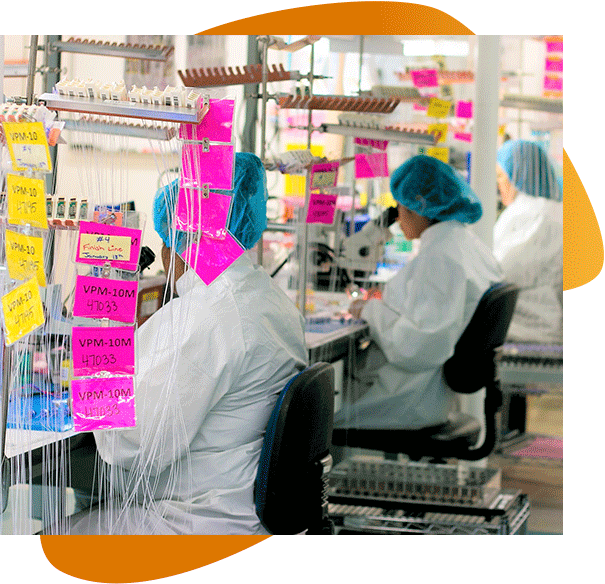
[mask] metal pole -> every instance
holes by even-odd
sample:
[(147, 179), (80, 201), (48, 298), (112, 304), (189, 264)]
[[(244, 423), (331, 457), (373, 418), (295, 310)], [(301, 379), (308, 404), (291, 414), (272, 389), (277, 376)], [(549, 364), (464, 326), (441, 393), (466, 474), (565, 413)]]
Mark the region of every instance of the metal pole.
[[(261, 82), (262, 94), (261, 117), (261, 134), (260, 157), (263, 162), (265, 161), (266, 140), (267, 96), (268, 59), (268, 51), (269, 39), (266, 35), (258, 38), (262, 45), (262, 78)], [(264, 245), (263, 236), (262, 233), (257, 245), (257, 262), (261, 267), (263, 263), (263, 249)]]
[(4, 35), (0, 35), (0, 103), (4, 103), (4, 62), (5, 58), (4, 55), (5, 49), (4, 45), (5, 43), (4, 39)]
[(34, 85), (36, 67), (36, 63), (38, 47), (38, 35), (31, 35), (30, 40), (30, 47), (27, 82), (26, 99), (28, 105), (33, 105)]

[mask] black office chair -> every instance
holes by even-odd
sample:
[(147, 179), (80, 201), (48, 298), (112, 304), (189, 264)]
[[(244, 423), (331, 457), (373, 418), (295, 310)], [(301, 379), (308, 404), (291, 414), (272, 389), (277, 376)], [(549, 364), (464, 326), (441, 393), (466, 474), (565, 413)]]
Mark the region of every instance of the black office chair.
[(497, 375), (498, 350), (504, 342), (517, 301), (518, 287), (504, 283), (493, 286), (483, 295), (469, 324), (456, 344), (453, 356), (443, 365), (444, 380), (455, 393), (472, 394), (486, 387), (484, 410), (486, 433), (482, 444), (476, 447), (481, 431), (481, 421), (461, 412), (451, 413), (446, 424), (415, 430), (342, 428), (333, 430), (332, 444), (383, 451), (387, 458), (393, 458), (398, 453), (406, 454), (412, 461), (427, 457), (439, 463), (450, 457), (465, 460), (480, 460), (491, 453), (497, 442), (497, 412), (502, 404), (502, 396)]
[(271, 533), (276, 535), (307, 534), (332, 534), (333, 528), (327, 514), (327, 475), (333, 462), (329, 453), (334, 415), (334, 371), (332, 365), (325, 363), (316, 363), (295, 376), (281, 392), (270, 419), (264, 440), (255, 486), (255, 496), (256, 512), (265, 528)]

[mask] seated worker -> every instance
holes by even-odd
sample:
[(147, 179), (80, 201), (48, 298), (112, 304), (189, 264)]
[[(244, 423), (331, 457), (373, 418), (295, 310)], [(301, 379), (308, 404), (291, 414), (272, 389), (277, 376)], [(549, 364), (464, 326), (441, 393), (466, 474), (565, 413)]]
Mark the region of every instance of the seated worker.
[[(308, 365), (302, 316), (262, 267), (254, 265), (248, 254), (244, 253), (208, 286), (175, 252), (187, 235), (171, 228), (179, 188), (178, 180), (157, 192), (154, 204), (154, 226), (163, 241), (162, 258), (169, 280), (173, 272), (178, 295), (147, 320), (136, 332), (138, 359), (135, 383), (137, 428), (94, 432), (100, 458), (109, 465), (110, 498), (92, 511), (86, 511), (72, 518), (71, 534), (266, 534), (255, 512), (253, 490), (265, 429), (278, 396), (289, 380)], [(228, 229), (247, 250), (257, 243), (266, 225), (266, 179), (261, 160), (252, 154), (236, 153), (232, 211)]]
[(452, 356), (456, 343), (470, 321), (482, 295), (494, 284), (502, 281), (502, 273), (491, 252), (465, 224), (477, 222), (482, 214), (481, 204), (466, 182), (449, 166), (431, 157), (420, 155), (408, 160), (393, 173), (390, 184), (393, 197), (398, 202), (399, 222), (406, 239), (420, 239), (419, 253), (386, 284), (382, 298), (354, 302), (350, 308), (351, 314), (368, 322), (372, 342), (366, 353), (361, 369), (355, 376), (353, 403), (344, 405), (335, 418), (335, 426), (341, 428), (384, 428), (415, 429), (445, 423), (455, 397), (443, 380), (442, 366)]
[(554, 165), (540, 145), (526, 140), (507, 141), (499, 150), (497, 157), (498, 186), (504, 209), (494, 226), (494, 254), (502, 266), (506, 280), (519, 286), (520, 292), (508, 335), (510, 340), (522, 342), (562, 343), (563, 301), (563, 222), (562, 179), (557, 175)]

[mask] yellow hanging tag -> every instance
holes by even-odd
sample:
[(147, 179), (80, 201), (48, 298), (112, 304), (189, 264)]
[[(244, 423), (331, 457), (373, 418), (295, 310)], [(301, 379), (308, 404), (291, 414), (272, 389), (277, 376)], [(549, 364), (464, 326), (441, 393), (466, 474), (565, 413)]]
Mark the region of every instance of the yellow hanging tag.
[(6, 242), (6, 258), (9, 275), (12, 279), (21, 280), (26, 280), (30, 278), (36, 278), (38, 285), (45, 288), (46, 284), (44, 266), (43, 239), (39, 237), (30, 236), (6, 230), (5, 234)]
[(442, 118), (447, 117), (450, 113), (452, 102), (433, 97), (430, 100), (427, 112), (427, 117)]
[(431, 156), (445, 163), (449, 163), (449, 148), (445, 147), (433, 147), (431, 148), (427, 148), (426, 153), (429, 156)]
[(12, 224), (23, 225), (30, 225), (44, 229), (48, 229), (48, 222), (46, 212), (46, 205), (44, 181), (40, 179), (28, 178), (19, 175), (7, 174), (6, 181), (7, 185), (8, 209), (8, 222)]
[(48, 172), (52, 172), (52, 167), (47, 139), (42, 122), (4, 122), (3, 125), (7, 144), (13, 164), (13, 170), (18, 171), (24, 171), (30, 169), (35, 171)]
[(23, 284), (6, 294), (2, 298), (2, 304), (4, 319), (6, 337), (5, 341), (6, 345), (10, 345), (22, 338), (45, 323), (43, 308), (38, 286), (34, 277)]
[(428, 133), (439, 133), (440, 135), (438, 139), (437, 138), (437, 143), (442, 143), (446, 141), (448, 130), (448, 124), (430, 124), (428, 127)]

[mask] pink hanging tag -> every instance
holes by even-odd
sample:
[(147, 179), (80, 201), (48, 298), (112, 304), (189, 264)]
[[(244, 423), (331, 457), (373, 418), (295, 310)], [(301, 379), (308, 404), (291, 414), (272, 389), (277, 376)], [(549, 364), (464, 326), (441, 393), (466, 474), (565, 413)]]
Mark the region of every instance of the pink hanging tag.
[(76, 280), (74, 305), (73, 312), (74, 316), (97, 319), (106, 318), (115, 321), (134, 324), (136, 317), (138, 281), (126, 281), (77, 275)]
[(200, 277), (207, 286), (211, 283), (238, 258), (244, 253), (244, 249), (233, 237), (229, 232), (223, 240), (210, 239), (202, 236), (198, 242), (191, 245), (182, 255), (183, 258), (187, 263)]
[[(99, 223), (80, 221), (79, 226), (78, 244), (75, 262), (93, 265), (103, 265), (108, 261), (113, 268), (131, 271), (137, 271), (141, 244), (141, 230), (134, 229)], [(91, 235), (99, 236), (98, 245), (89, 242)], [(127, 246), (123, 246), (123, 242), (127, 242)]]
[(367, 154), (363, 153), (355, 155), (355, 177), (359, 179), (362, 178), (368, 178), (385, 177), (389, 176), (386, 151), (377, 153)]
[(181, 124), (179, 131), (179, 137), (184, 140), (195, 141), (200, 141), (207, 137), (212, 142), (231, 142), (232, 136), (233, 117), (235, 100), (221, 99), (210, 99), (208, 112), (199, 124)]
[(134, 374), (135, 355), (134, 350), (134, 327), (72, 327), (72, 342), (73, 372), (75, 377), (93, 375), (102, 371), (117, 374)]
[(336, 186), (337, 179), (338, 177), (339, 161), (332, 161), (334, 162), (322, 163), (313, 165), (311, 171), (311, 190), (333, 187)]
[(454, 134), (454, 138), (461, 141), (468, 142), (472, 142), (472, 133), (467, 133), (459, 132)]
[(473, 101), (458, 101), (456, 107), (456, 117), (461, 118), (473, 118)]
[(198, 144), (184, 143), (182, 150), (182, 168), (181, 172), (182, 184), (202, 189), (206, 184), (210, 189), (228, 190), (232, 189), (233, 185), (234, 146), (222, 144)]
[(544, 79), (544, 89), (548, 90), (563, 91), (563, 79), (558, 77), (546, 75)]
[(133, 377), (110, 377), (108, 378), (95, 378), (75, 379), (71, 381), (72, 397), (72, 408), (75, 432), (135, 427), (136, 421)]
[(545, 70), (549, 72), (563, 72), (563, 59), (559, 57), (553, 56), (546, 57)]
[(184, 188), (182, 185), (179, 191), (175, 222), (176, 229), (191, 232), (201, 231), (203, 235), (215, 239), (224, 239), (227, 233), (227, 227), (232, 200), (231, 196), (209, 191), (208, 198), (204, 197), (203, 192), (194, 188)]
[(561, 41), (547, 41), (546, 44), (546, 51), (549, 53), (553, 52), (558, 53), (559, 53), (563, 51), (563, 42)]
[(425, 87), (438, 87), (438, 74), (437, 70), (433, 69), (425, 69), (423, 70), (419, 70), (411, 71), (411, 75), (414, 86), (418, 88)]
[(334, 217), (338, 195), (334, 194), (314, 193), (310, 193), (309, 206), (306, 221), (308, 223), (313, 223), (332, 224), (334, 220)]

